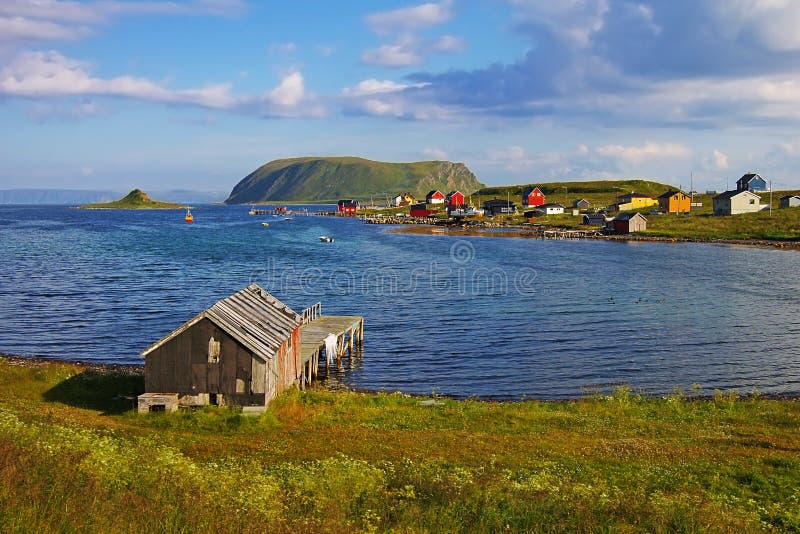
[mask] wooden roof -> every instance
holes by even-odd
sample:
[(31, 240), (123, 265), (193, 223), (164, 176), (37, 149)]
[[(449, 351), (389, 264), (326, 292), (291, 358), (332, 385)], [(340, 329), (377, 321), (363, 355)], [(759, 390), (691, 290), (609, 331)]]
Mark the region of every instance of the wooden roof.
[(154, 350), (177, 336), (203, 319), (208, 319), (258, 356), (266, 360), (273, 358), (279, 348), (302, 323), (301, 317), (288, 306), (254, 283), (246, 288), (218, 302), (143, 351), (141, 355), (145, 357)]

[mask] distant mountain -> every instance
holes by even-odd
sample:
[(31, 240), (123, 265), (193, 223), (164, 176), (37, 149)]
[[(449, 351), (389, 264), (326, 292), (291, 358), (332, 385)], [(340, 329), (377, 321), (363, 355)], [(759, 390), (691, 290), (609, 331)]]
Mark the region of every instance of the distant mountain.
[(134, 189), (124, 197), (113, 202), (90, 204), (79, 206), (83, 209), (177, 209), (182, 207), (182, 205), (152, 200), (146, 193), (138, 189)]
[(342, 198), (369, 199), (372, 195), (377, 200), (407, 192), (421, 198), (432, 189), (439, 189), (445, 193), (451, 190), (460, 190), (466, 195), (483, 186), (465, 164), (442, 161), (431, 161), (408, 163), (392, 163), (380, 162), (354, 157), (306, 157), (271, 161), (254, 171), (237, 184), (225, 202), (229, 204), (238, 204), (274, 201), (335, 201)]
[(47, 189), (11, 189), (7, 190), (0, 190), (0, 204), (45, 205), (68, 205), (103, 202), (109, 201), (119, 197), (121, 193), (109, 191), (87, 190)]

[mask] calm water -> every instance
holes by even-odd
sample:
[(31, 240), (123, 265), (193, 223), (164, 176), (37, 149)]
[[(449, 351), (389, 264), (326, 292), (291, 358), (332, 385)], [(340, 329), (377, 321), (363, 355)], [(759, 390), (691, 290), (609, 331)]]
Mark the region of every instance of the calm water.
[[(139, 351), (206, 307), (255, 281), (299, 310), (320, 300), (325, 313), (365, 315), (366, 340), (363, 358), (337, 379), (352, 387), (462, 396), (562, 398), (580, 396), (589, 388), (624, 382), (650, 393), (670, 392), (673, 386), (736, 389), (800, 395), (800, 254), (796, 252), (695, 244), (624, 243), (401, 235), (355, 220), (301, 216), (291, 220), (247, 216), (247, 207), (206, 207), (195, 210), (195, 225), (186, 225), (180, 212), (81, 211), (64, 207), (5, 207), (0, 207), (0, 352), (111, 362), (140, 362)], [(319, 235), (333, 235), (335, 243), (320, 243)]]

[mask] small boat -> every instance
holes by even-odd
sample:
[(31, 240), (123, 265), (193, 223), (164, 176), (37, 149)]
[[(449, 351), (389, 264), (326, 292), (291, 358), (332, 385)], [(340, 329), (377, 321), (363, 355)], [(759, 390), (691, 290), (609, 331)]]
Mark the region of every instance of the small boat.
[(330, 243), (334, 241), (334, 238), (329, 236), (320, 236), (319, 238), (321, 242), (326, 242)]
[(188, 223), (192, 223), (193, 221), (193, 216), (189, 208), (187, 208), (187, 212), (185, 216), (185, 222)]
[(262, 222), (262, 226), (264, 227), (268, 227), (269, 225), (270, 224), (266, 222)]
[(292, 217), (285, 217), (284, 220), (287, 221), (291, 221), (292, 219)]

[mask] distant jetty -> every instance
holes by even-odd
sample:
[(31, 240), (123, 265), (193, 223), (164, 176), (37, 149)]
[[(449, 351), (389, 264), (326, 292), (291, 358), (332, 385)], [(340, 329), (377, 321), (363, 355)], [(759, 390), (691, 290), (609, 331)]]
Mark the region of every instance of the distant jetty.
[(152, 209), (180, 209), (184, 207), (178, 204), (157, 201), (152, 199), (144, 192), (139, 189), (134, 189), (124, 197), (115, 201), (104, 203), (89, 204), (80, 206), (80, 209), (124, 209), (129, 210)]

